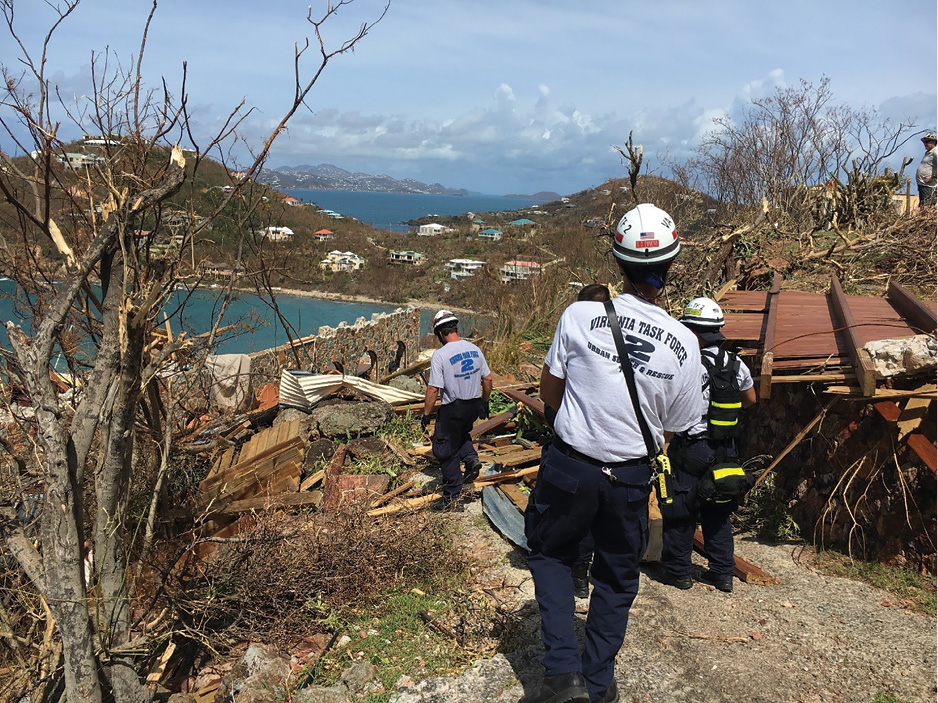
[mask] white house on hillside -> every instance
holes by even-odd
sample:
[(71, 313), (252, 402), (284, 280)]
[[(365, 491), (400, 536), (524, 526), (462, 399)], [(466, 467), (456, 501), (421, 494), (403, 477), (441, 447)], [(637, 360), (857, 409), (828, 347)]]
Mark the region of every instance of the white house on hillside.
[(343, 252), (335, 250), (327, 255), (320, 263), (319, 268), (322, 270), (328, 270), (334, 272), (349, 272), (359, 270), (363, 268), (365, 263), (365, 258), (349, 251)]
[(421, 265), (424, 261), (424, 254), (417, 252), (408, 250), (406, 251), (395, 251), (391, 250), (389, 254), (389, 263), (398, 264)]
[(430, 223), (428, 224), (420, 225), (417, 232), (418, 236), (436, 236), (443, 233), (453, 232), (454, 230), (437, 223)]
[(491, 241), (497, 241), (501, 240), (503, 235), (501, 231), (495, 228), (488, 228), (481, 231), (478, 235), (479, 239), (483, 239)]
[(295, 235), (291, 228), (284, 226), (267, 226), (260, 234), (268, 240), (273, 242), (276, 241), (288, 241)]
[(484, 266), (486, 262), (468, 259), (452, 259), (445, 265), (445, 269), (449, 272), (452, 279), (458, 280), (462, 280), (473, 276), (476, 271)]
[(530, 261), (512, 260), (507, 262), (499, 270), (502, 282), (507, 282), (517, 280), (525, 280), (534, 275), (539, 275), (541, 272), (541, 265), (535, 262)]

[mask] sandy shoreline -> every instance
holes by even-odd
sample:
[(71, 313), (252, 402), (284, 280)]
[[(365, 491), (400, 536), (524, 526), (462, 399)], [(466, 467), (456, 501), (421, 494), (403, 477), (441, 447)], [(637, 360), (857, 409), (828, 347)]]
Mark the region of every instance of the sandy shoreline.
[[(385, 306), (391, 309), (413, 307), (419, 309), (435, 310), (440, 309), (448, 309), (458, 313), (480, 316), (486, 315), (491, 313), (480, 313), (472, 310), (450, 306), (445, 306), (441, 303), (423, 300), (410, 300), (406, 302), (391, 302), (359, 295), (346, 295), (324, 291), (295, 289), (282, 287), (273, 287), (273, 292), (278, 295), (286, 295), (342, 302), (378, 305)], [(248, 293), (256, 295), (258, 291), (254, 289), (234, 287), (239, 292)]]

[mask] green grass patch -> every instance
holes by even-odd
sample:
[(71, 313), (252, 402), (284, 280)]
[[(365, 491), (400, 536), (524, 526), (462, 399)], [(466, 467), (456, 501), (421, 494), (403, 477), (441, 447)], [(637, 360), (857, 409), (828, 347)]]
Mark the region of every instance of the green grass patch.
[(818, 553), (817, 559), (818, 566), (827, 573), (862, 581), (892, 594), (900, 601), (900, 605), (909, 610), (934, 617), (938, 611), (936, 600), (936, 578), (931, 575), (923, 575), (911, 569), (884, 565), (877, 562), (866, 562), (853, 559), (842, 553), (832, 550), (826, 550)]
[(381, 429), (380, 436), (390, 439), (399, 443), (405, 448), (421, 443), (423, 438), (423, 432), (418, 417), (413, 416), (409, 410), (405, 415), (401, 416), (397, 415)]
[(871, 700), (871, 703), (912, 703), (911, 700), (904, 697), (900, 697), (887, 692), (880, 691), (875, 694)]
[(327, 654), (313, 680), (322, 685), (333, 685), (350, 663), (350, 658), (367, 661), (379, 668), (379, 678), (385, 689), (385, 693), (373, 694), (364, 699), (369, 703), (385, 703), (390, 697), (396, 684), (402, 676), (409, 676), (416, 682), (429, 677), (452, 675), (467, 667), (473, 660), (452, 639), (439, 633), (428, 625), (422, 613), (434, 619), (438, 614), (450, 611), (454, 605), (444, 596), (436, 596), (415, 590), (391, 594), (381, 600), (380, 605), (348, 622), (348, 631), (353, 640), (347, 647)]

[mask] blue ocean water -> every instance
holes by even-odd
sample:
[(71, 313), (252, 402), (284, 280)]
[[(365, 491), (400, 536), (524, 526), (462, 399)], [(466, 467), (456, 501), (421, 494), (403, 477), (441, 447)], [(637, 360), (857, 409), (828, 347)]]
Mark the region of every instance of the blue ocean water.
[(387, 193), (354, 191), (334, 191), (299, 189), (285, 191), (303, 202), (314, 203), (320, 207), (353, 217), (378, 229), (386, 229), (396, 232), (405, 232), (409, 229), (403, 222), (429, 215), (460, 215), (467, 212), (480, 213), (522, 209), (537, 204), (532, 200), (511, 198), (495, 195), (472, 194), (463, 196), (443, 195)]
[[(216, 353), (249, 353), (277, 346), (289, 340), (270, 303), (253, 294), (237, 292), (230, 302), (222, 319), (221, 326), (240, 325), (245, 329), (226, 332), (215, 346)], [(368, 320), (373, 313), (390, 312), (400, 306), (335, 301), (285, 294), (277, 294), (277, 304), (281, 314), (295, 331), (290, 330), (294, 337), (317, 334), (320, 326), (334, 327), (343, 322), (353, 324), (360, 316)], [(175, 335), (184, 329), (189, 336), (208, 332), (220, 310), (223, 289), (201, 288), (189, 294), (185, 289), (179, 289), (171, 295), (164, 309)], [(23, 326), (26, 333), (30, 331), (29, 318), (21, 305), (15, 282), (0, 278), (0, 346), (8, 348), (5, 322), (12, 321)], [(426, 328), (433, 311), (422, 311), (422, 327)]]

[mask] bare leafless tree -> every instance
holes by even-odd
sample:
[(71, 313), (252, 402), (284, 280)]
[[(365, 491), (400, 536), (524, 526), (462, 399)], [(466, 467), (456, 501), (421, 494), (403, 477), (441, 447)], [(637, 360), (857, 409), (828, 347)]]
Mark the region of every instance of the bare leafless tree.
[(796, 86), (780, 88), (771, 96), (751, 100), (738, 120), (726, 116), (714, 119), (714, 128), (705, 136), (691, 165), (701, 176), (708, 190), (731, 214), (771, 212), (770, 219), (799, 229), (809, 227), (816, 213), (818, 197), (824, 198), (847, 182), (850, 172), (872, 181), (881, 175), (887, 161), (913, 134), (914, 127), (909, 121), (896, 124), (880, 118), (873, 109), (856, 109), (836, 102), (829, 79), (825, 77), (817, 85), (803, 80)]
[[(3, 66), (4, 85), (0, 94), (0, 125), (15, 148), (0, 155), (0, 273), (17, 281), (25, 323), (6, 322), (10, 348), (1, 350), (7, 378), (33, 412), (20, 420), (22, 444), (5, 441), (2, 446), (13, 459), (4, 472), (0, 497), (0, 529), (5, 545), (46, 608), (46, 640), (13, 691), (39, 701), (62, 695), (71, 703), (109, 699), (122, 703), (150, 700), (154, 692), (142, 685), (132, 654), (145, 642), (133, 625), (128, 594), (133, 569), (128, 568), (133, 523), (127, 509), (140, 451), (141, 411), (156, 424), (172, 425), (172, 407), (163, 407), (147, 391), (181, 344), (153, 345), (151, 336), (166, 301), (185, 265), (187, 248), (236, 197), (262, 165), (274, 141), (306, 99), (330, 60), (352, 49), (375, 25), (369, 21), (336, 48), (326, 47), (322, 26), (352, 0), (328, 3), (320, 16), (308, 11), (312, 40), (295, 48), (295, 88), (290, 107), (256, 152), (245, 174), (211, 212), (177, 218), (170, 233), (169, 204), (209, 155), (224, 157), (250, 111), (238, 104), (218, 132), (200, 145), (192, 130), (185, 79), (175, 96), (163, 81), (157, 89), (148, 88), (140, 69), (156, 1), (145, 20), (136, 60), (126, 65), (107, 53), (91, 58), (93, 88), (87, 100), (69, 104), (59, 96), (47, 65), (47, 52), (71, 14), (78, 10), (79, 0), (49, 5), (57, 14), (37, 57), (20, 40), (12, 0), (0, 0), (7, 39), (19, 46), (19, 67)], [(95, 136), (96, 152), (77, 157), (60, 135), (63, 120)], [(59, 391), (53, 361), (59, 355), (67, 361), (76, 386), (66, 394)], [(60, 668), (64, 675), (62, 688), (54, 688), (51, 673)], [(36, 511), (30, 512), (30, 492), (43, 495)], [(165, 472), (165, 453), (153, 488), (158, 491)], [(319, 57), (309, 65), (306, 55), (314, 45)], [(179, 246), (165, 246), (171, 233)]]

